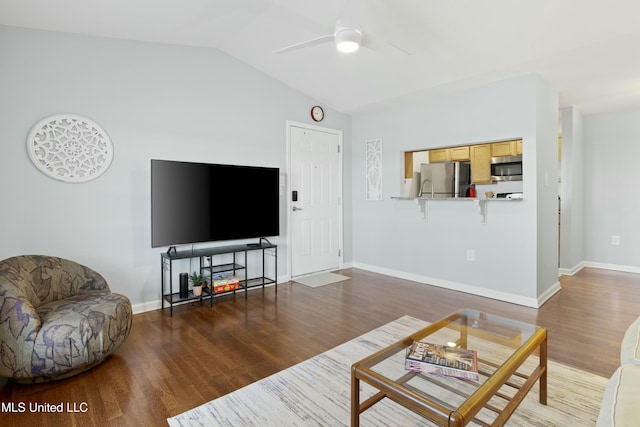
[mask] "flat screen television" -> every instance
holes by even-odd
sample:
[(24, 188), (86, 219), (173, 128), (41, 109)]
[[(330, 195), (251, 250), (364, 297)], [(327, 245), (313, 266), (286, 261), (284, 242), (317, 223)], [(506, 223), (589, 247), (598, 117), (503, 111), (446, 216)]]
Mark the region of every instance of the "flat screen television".
[(204, 242), (269, 237), (279, 235), (279, 168), (185, 162), (151, 159), (151, 223), (152, 247), (157, 247)]

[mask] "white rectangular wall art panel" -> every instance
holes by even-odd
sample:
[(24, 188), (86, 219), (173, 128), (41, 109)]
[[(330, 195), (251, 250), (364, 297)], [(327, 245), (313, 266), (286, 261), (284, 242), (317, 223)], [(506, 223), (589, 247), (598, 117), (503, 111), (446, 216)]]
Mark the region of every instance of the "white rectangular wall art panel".
[(366, 140), (366, 200), (373, 201), (377, 201), (382, 200), (382, 139)]

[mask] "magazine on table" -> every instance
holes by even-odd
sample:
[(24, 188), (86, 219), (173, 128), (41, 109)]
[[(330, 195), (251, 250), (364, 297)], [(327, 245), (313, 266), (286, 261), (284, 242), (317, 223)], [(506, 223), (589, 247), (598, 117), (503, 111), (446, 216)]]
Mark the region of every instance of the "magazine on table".
[(457, 348), (421, 341), (414, 341), (412, 345), (407, 349), (405, 367), (406, 369), (411, 371), (472, 380), (479, 381), (477, 352), (474, 350)]

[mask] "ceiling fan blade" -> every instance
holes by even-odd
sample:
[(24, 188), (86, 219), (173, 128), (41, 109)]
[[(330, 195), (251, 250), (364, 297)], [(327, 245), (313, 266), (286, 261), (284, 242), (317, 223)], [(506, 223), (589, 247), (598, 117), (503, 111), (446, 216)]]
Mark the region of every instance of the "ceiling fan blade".
[(271, 52), (277, 54), (284, 53), (310, 46), (323, 43), (329, 41), (333, 41), (335, 35), (331, 34), (332, 35), (326, 35), (294, 44), (273, 51)]
[(394, 43), (389, 41), (381, 41), (377, 39), (373, 40), (371, 36), (368, 36), (363, 39), (362, 46), (370, 49), (376, 51), (390, 51), (390, 50), (403, 54), (407, 56), (412, 56), (411, 52), (410, 52)]

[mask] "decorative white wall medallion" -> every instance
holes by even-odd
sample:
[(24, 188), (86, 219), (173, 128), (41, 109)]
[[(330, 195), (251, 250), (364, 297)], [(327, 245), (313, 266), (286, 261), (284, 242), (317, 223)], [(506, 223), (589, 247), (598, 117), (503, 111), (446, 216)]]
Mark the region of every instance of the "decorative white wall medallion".
[(382, 200), (382, 140), (380, 139), (366, 141), (366, 200)]
[(27, 149), (30, 159), (38, 169), (50, 177), (64, 182), (79, 183), (92, 180), (103, 174), (109, 167), (113, 159), (113, 147), (110, 139), (105, 131), (97, 124), (88, 118), (72, 114), (56, 114), (43, 119), (34, 125), (27, 138)]

